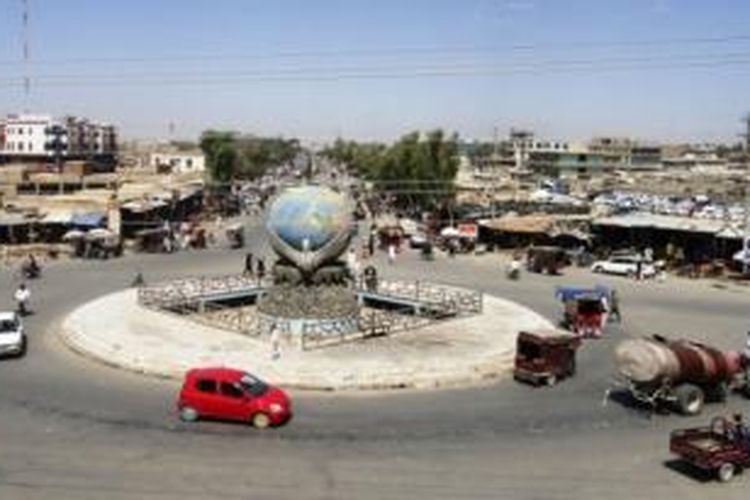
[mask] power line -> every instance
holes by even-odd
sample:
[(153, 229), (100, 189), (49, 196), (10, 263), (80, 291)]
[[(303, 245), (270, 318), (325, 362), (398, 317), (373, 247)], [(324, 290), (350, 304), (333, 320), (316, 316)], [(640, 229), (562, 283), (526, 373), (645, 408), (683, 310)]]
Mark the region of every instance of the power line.
[[(744, 42), (750, 42), (750, 34), (735, 34), (722, 36), (660, 38), (641, 40), (598, 41), (594, 40), (550, 42), (525, 44), (457, 46), (451, 47), (388, 47), (378, 48), (306, 50), (284, 50), (266, 53), (244, 54), (198, 54), (132, 57), (89, 57), (36, 60), (34, 65), (56, 65), (110, 63), (151, 63), (203, 61), (224, 61), (250, 59), (299, 58), (356, 56), (406, 55), (477, 53), (494, 53), (506, 51), (517, 52), (531, 52), (539, 50), (567, 50), (573, 48), (591, 48), (602, 49), (665, 46), (711, 45)], [(20, 61), (8, 60), (1, 60), (0, 65), (18, 65)]]
[[(241, 84), (256, 82), (274, 82), (305, 83), (358, 80), (417, 79), (465, 77), (559, 74), (582, 72), (610, 72), (644, 70), (700, 69), (735, 66), (740, 67), (750, 65), (750, 54), (718, 60), (692, 61), (649, 61), (620, 64), (587, 64), (583, 63), (564, 65), (531, 65), (524, 67), (481, 67), (477, 66), (457, 69), (446, 67), (377, 71), (347, 72), (323, 74), (256, 72), (196, 75), (192, 77), (173, 75), (145, 75), (139, 79), (120, 75), (112, 75), (110, 79), (95, 79), (72, 75), (68, 79), (48, 80), (35, 80), (37, 86), (46, 87), (87, 86), (110, 87), (144, 85), (165, 86)], [(7, 88), (22, 86), (22, 82), (17, 79), (6, 79), (0, 82), (0, 87)]]
[(504, 68), (492, 65), (479, 65), (475, 63), (452, 62), (442, 65), (429, 64), (425, 65), (406, 64), (376, 67), (370, 66), (305, 67), (279, 68), (264, 70), (218, 72), (210, 70), (180, 72), (176, 71), (92, 74), (71, 73), (63, 74), (41, 74), (34, 77), (35, 81), (82, 80), (141, 79), (162, 78), (220, 77), (275, 76), (318, 74), (341, 74), (369, 72), (402, 72), (407, 70), (411, 72), (448, 70), (455, 71), (487, 68), (517, 70), (541, 68), (554, 68), (560, 66), (587, 66), (603, 64), (608, 65), (623, 63), (651, 63), (664, 62), (668, 63), (693, 61), (700, 62), (733, 59), (747, 59), (750, 55), (748, 51), (711, 54), (685, 54), (646, 56), (635, 56), (595, 58), (530, 61), (522, 61)]

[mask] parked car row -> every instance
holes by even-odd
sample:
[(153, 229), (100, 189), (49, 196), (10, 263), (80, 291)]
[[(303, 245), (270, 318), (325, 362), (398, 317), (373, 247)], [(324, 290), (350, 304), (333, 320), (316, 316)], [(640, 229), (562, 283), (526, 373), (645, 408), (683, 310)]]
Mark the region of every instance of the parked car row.
[(643, 211), (656, 214), (721, 220), (728, 219), (736, 222), (744, 220), (745, 214), (745, 207), (739, 203), (722, 203), (713, 201), (705, 195), (700, 195), (689, 197), (663, 196), (644, 193), (622, 192), (614, 192), (601, 194), (593, 200), (593, 205), (606, 206), (623, 211)]

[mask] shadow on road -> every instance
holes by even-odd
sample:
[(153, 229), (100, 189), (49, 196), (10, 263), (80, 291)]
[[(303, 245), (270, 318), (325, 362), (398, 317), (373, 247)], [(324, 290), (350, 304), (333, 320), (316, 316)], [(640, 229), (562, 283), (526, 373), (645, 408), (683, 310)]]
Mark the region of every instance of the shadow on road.
[(712, 481), (715, 479), (715, 475), (708, 471), (698, 468), (683, 460), (677, 459), (672, 459), (664, 462), (663, 465), (667, 468), (682, 475), (701, 483), (707, 483)]

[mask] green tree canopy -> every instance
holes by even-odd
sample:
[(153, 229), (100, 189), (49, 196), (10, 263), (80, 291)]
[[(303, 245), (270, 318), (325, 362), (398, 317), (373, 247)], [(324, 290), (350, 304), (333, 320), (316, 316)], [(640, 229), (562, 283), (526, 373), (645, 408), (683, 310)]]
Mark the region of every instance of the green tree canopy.
[(337, 139), (330, 147), (323, 151), (324, 155), (373, 182), (379, 191), (393, 195), (399, 204), (426, 208), (442, 204), (453, 198), (453, 183), (458, 167), (458, 138), (456, 134), (448, 136), (440, 129), (425, 133), (415, 132), (404, 135), (395, 143), (389, 146), (375, 143), (359, 143)]
[(271, 138), (237, 134), (233, 132), (209, 130), (201, 135), (200, 146), (206, 157), (207, 164), (212, 180), (219, 182), (227, 182), (234, 179), (255, 179), (265, 174), (269, 167), (285, 164), (294, 159), (302, 151), (298, 139), (287, 139), (280, 137)]

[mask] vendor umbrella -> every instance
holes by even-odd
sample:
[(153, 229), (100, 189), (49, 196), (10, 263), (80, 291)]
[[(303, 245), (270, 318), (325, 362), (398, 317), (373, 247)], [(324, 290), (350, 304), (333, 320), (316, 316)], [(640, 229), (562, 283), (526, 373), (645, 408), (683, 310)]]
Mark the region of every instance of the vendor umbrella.
[(86, 239), (89, 240), (104, 239), (113, 236), (113, 232), (107, 229), (101, 228), (96, 228), (98, 229), (93, 229), (89, 231), (85, 234)]
[(443, 229), (442, 229), (440, 233), (441, 237), (458, 237), (460, 236), (460, 232), (455, 228), (451, 227), (447, 227)]
[(70, 241), (83, 238), (86, 234), (82, 231), (73, 229), (67, 232), (62, 237), (63, 241)]

